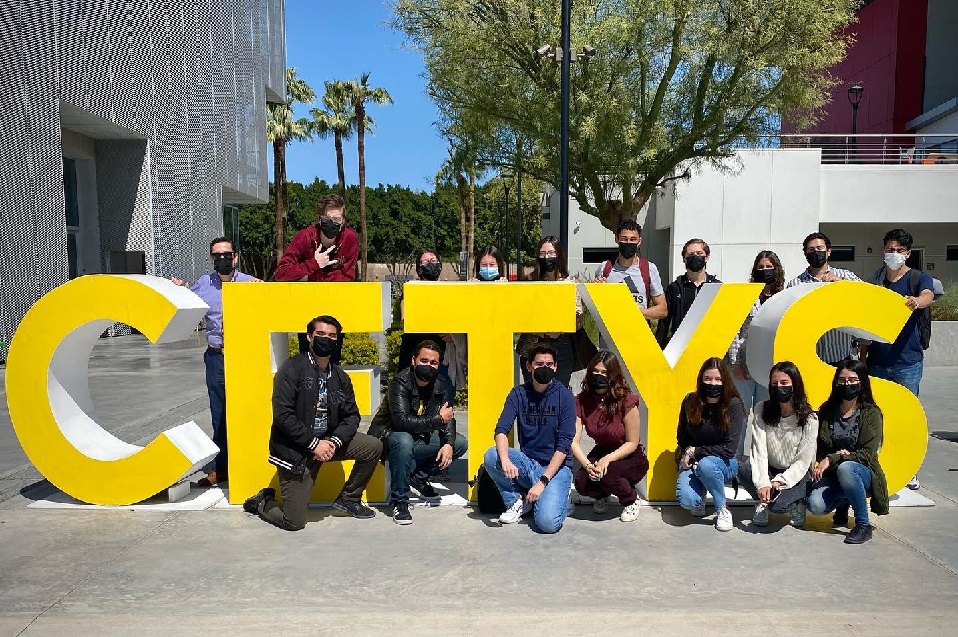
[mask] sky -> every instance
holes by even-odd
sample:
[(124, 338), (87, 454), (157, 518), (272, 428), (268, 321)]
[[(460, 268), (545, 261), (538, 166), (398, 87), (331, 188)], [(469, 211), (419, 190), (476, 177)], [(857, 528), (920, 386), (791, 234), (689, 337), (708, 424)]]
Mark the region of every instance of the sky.
[[(358, 79), (365, 71), (370, 73), (369, 85), (386, 89), (396, 103), (384, 106), (370, 105), (368, 112), (376, 123), (375, 132), (366, 135), (366, 185), (399, 184), (417, 190), (432, 190), (435, 174), (447, 156), (445, 143), (434, 127), (438, 112), (425, 93), (424, 67), (419, 53), (403, 46), (404, 36), (387, 26), (392, 13), (384, 0), (286, 0), (286, 50), (287, 66), (296, 68), (298, 73), (317, 93), (315, 106), (319, 106), (324, 89), (324, 81)], [(335, 184), (337, 175), (334, 145), (332, 138), (290, 143), (287, 147), (287, 179), (309, 184), (317, 177)], [(358, 161), (355, 136), (343, 144), (346, 184), (358, 184)], [(309, 105), (295, 110), (298, 117), (309, 117)], [(269, 167), (272, 182), (272, 157), (270, 152)]]

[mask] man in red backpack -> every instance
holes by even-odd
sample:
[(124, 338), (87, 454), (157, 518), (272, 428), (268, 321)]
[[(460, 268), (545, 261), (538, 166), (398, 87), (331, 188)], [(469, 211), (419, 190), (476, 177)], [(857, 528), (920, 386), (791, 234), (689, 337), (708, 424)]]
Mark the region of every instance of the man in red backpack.
[(606, 261), (596, 270), (595, 282), (625, 283), (629, 288), (643, 316), (648, 320), (666, 318), (668, 311), (660, 276), (655, 264), (644, 258), (638, 256), (638, 249), (642, 241), (640, 226), (632, 219), (622, 219), (615, 234), (619, 253), (615, 261)]

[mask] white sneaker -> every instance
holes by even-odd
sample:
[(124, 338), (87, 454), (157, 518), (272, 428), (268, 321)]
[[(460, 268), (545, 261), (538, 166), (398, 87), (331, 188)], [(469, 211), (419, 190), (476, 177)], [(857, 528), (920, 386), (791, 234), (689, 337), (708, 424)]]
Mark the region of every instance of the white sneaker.
[(695, 517), (704, 517), (706, 514), (706, 505), (704, 500), (697, 506), (693, 507), (690, 511), (691, 515)]
[(913, 490), (918, 490), (920, 487), (920, 482), (917, 473), (906, 485), (908, 489)]
[(729, 531), (733, 528), (733, 521), (731, 513), (727, 506), (718, 510), (715, 526), (716, 530), (724, 532)]
[(639, 514), (640, 506), (637, 501), (629, 505), (625, 506), (619, 518), (623, 522), (632, 522), (636, 520)]
[(768, 504), (764, 503), (757, 503), (752, 519), (752, 524), (759, 527), (764, 527), (768, 525), (769, 519)]
[(804, 526), (806, 519), (806, 509), (804, 501), (799, 501), (790, 506), (789, 513), (790, 518), (789, 523), (792, 527), (800, 528)]
[(608, 497), (605, 497), (597, 499), (593, 502), (593, 509), (595, 513), (602, 514), (608, 511), (610, 498)]
[(500, 524), (512, 524), (518, 522), (523, 514), (523, 510), (525, 506), (525, 502), (524, 498), (520, 496), (516, 501), (499, 516), (498, 520)]

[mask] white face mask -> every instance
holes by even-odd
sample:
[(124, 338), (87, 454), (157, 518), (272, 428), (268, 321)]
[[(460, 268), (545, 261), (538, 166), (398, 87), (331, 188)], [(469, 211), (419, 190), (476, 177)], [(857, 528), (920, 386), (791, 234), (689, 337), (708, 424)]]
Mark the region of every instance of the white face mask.
[(898, 270), (904, 265), (907, 257), (904, 255), (896, 253), (884, 253), (884, 262), (888, 269), (893, 270)]

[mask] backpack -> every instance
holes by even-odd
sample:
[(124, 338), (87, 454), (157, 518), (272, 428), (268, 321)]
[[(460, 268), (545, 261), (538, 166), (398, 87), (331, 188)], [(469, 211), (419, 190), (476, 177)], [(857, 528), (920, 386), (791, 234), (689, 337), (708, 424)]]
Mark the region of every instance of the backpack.
[[(650, 272), (650, 268), (649, 261), (643, 257), (639, 257), (639, 263), (640, 273), (643, 279), (646, 295), (645, 297), (647, 306), (651, 306), (651, 299), (652, 295), (651, 291)], [(609, 260), (603, 263), (602, 278), (607, 278), (611, 272), (613, 267), (613, 261)], [(630, 277), (626, 277), (625, 282), (633, 294), (639, 293)]]
[(494, 481), (485, 469), (481, 464), (476, 477), (476, 482), (477, 502), (479, 511), (484, 514), (489, 514), (498, 515), (504, 512), (506, 508), (501, 495)]
[[(930, 306), (919, 310), (919, 330), (920, 342), (923, 350), (928, 350), (930, 343), (932, 326)], [(917, 297), (920, 293), (920, 278), (922, 271), (912, 268), (909, 272), (909, 288), (912, 296)], [(872, 278), (871, 282), (877, 285), (881, 285), (887, 288), (885, 274), (886, 267), (883, 264), (875, 273)], [(943, 287), (941, 281), (932, 276), (934, 300), (936, 300), (943, 295)]]

